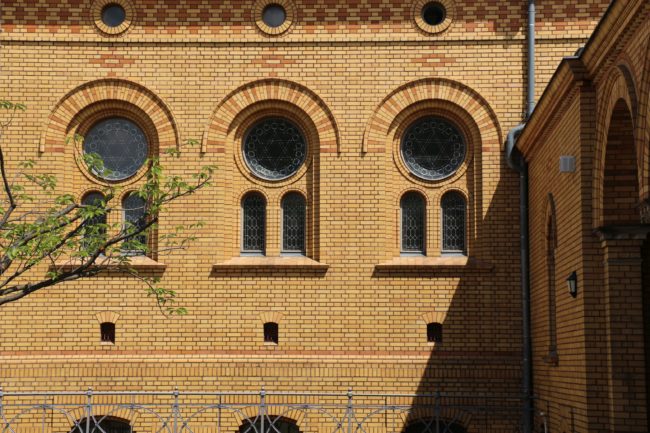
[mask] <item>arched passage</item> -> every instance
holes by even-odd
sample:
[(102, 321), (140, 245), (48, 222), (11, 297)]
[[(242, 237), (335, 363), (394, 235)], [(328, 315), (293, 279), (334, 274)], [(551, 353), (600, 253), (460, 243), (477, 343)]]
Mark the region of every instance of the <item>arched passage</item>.
[[(603, 270), (606, 336), (608, 345), (607, 357), (610, 431), (647, 432), (648, 394), (650, 387), (647, 378), (650, 365), (650, 335), (648, 322), (650, 318), (650, 292), (647, 279), (642, 270), (647, 263), (647, 249), (644, 245), (648, 232), (648, 226), (641, 224), (639, 210), (639, 193), (638, 158), (635, 145), (634, 124), (629, 98), (618, 98), (610, 103), (611, 111), (605, 137), (600, 187), (601, 198), (599, 219), (602, 223), (598, 230), (601, 242), (604, 263)], [(631, 330), (643, 330), (646, 332), (631, 332)]]

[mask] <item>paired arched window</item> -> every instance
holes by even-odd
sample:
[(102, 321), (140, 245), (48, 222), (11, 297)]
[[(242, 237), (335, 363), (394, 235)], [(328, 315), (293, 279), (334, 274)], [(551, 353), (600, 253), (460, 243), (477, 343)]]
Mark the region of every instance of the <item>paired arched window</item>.
[[(122, 202), (124, 231), (131, 232), (136, 230), (143, 229), (146, 225), (146, 201), (134, 192), (125, 196)], [(123, 248), (126, 253), (136, 255), (140, 255), (146, 253), (147, 243), (147, 236), (145, 232), (142, 232), (132, 238), (124, 244)]]
[[(425, 198), (419, 193), (411, 191), (404, 194), (400, 200), (401, 238), (401, 254), (425, 254), (426, 248), (426, 207)], [(441, 202), (441, 216), (442, 236), (441, 245), (442, 253), (455, 253), (464, 254), (466, 250), (466, 202), (464, 196), (456, 191), (450, 191), (443, 195)]]
[(266, 199), (259, 193), (254, 192), (246, 195), (242, 200), (242, 253), (265, 254), (266, 225)]
[(84, 248), (91, 249), (96, 249), (106, 236), (107, 222), (107, 215), (104, 210), (105, 206), (105, 197), (101, 192), (94, 191), (88, 193), (82, 198), (81, 203), (84, 206), (88, 206), (89, 213), (94, 214), (86, 219), (82, 244)]
[(425, 242), (426, 206), (425, 201), (423, 196), (416, 192), (408, 192), (402, 196), (400, 203), (401, 217), (401, 252), (405, 254), (425, 254)]
[(466, 238), (466, 202), (464, 196), (460, 193), (456, 191), (451, 191), (444, 194), (441, 200), (442, 238), (442, 253), (457, 253), (464, 254), (466, 250), (465, 240)]
[(284, 196), (281, 203), (282, 215), (282, 253), (295, 253), (304, 254), (305, 250), (306, 214), (306, 205), (304, 197), (300, 194), (296, 192), (290, 192)]

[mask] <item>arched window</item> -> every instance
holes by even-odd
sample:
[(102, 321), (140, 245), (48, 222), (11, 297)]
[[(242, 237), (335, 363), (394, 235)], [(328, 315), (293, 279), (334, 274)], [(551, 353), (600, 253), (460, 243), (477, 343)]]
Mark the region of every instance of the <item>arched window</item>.
[(248, 193), (242, 200), (242, 253), (265, 254), (266, 222), (266, 200), (260, 193)]
[(251, 419), (244, 420), (243, 424), (239, 427), (239, 433), (301, 433), (297, 425), (294, 421), (284, 417), (270, 415), (264, 417), (264, 427), (262, 430), (262, 424), (261, 419), (258, 418), (253, 420)]
[(553, 198), (549, 193), (549, 207), (546, 225), (546, 259), (548, 290), (548, 309), (549, 343), (548, 354), (545, 360), (552, 365), (557, 365), (558, 361), (557, 344), (556, 304), (556, 230), (555, 207)]
[(88, 207), (87, 210), (94, 215), (86, 218), (82, 245), (84, 249), (96, 250), (105, 239), (106, 235), (107, 221), (107, 216), (105, 210), (105, 197), (101, 192), (94, 191), (86, 194), (81, 200), (81, 204)]
[[(123, 218), (124, 226), (123, 230), (131, 232), (143, 228), (146, 224), (146, 201), (135, 193), (130, 193), (123, 198), (122, 205), (124, 214)], [(147, 242), (147, 236), (145, 232), (142, 232), (127, 241), (123, 246), (124, 252), (128, 254), (141, 255), (146, 252)]]
[(71, 429), (70, 433), (84, 433), (88, 430), (89, 433), (134, 433), (131, 426), (127, 421), (115, 418), (106, 417), (97, 415), (90, 420), (90, 424), (88, 427), (86, 418), (81, 420)]
[(454, 191), (445, 193), (441, 200), (442, 225), (442, 253), (455, 253), (464, 254), (466, 250), (465, 240), (466, 238), (466, 203), (465, 199), (461, 193)]
[(278, 344), (279, 342), (279, 327), (278, 323), (274, 322), (267, 322), (263, 324), (264, 336), (264, 342)]
[(425, 221), (426, 207), (424, 199), (418, 192), (408, 192), (402, 196), (400, 203), (401, 217), (401, 252), (404, 254), (425, 254)]
[(281, 203), (282, 213), (282, 253), (295, 253), (304, 254), (305, 250), (306, 214), (306, 205), (304, 197), (300, 194), (292, 191), (284, 196)]

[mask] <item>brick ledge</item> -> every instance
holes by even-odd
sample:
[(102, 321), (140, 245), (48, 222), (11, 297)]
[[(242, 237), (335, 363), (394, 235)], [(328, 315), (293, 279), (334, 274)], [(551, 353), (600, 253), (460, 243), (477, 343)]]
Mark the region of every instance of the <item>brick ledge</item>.
[(482, 261), (466, 256), (443, 256), (439, 257), (397, 257), (385, 262), (374, 265), (377, 272), (393, 271), (424, 270), (436, 270), (467, 269), (485, 271), (491, 271), (494, 266), (490, 263)]
[[(167, 265), (156, 261), (146, 256), (134, 256), (129, 258), (129, 264), (130, 268), (139, 271), (152, 270), (165, 271)], [(109, 270), (124, 268), (123, 263), (113, 259), (99, 257), (94, 266), (104, 269)], [(79, 259), (72, 259), (68, 260), (56, 261), (54, 267), (65, 270), (69, 270), (80, 265), (82, 261)]]
[(257, 270), (261, 269), (266, 270), (299, 270), (321, 272), (325, 272), (329, 268), (328, 264), (321, 263), (304, 256), (268, 257), (264, 256), (243, 256), (241, 257), (235, 257), (223, 262), (217, 263), (212, 265), (213, 272), (239, 270)]

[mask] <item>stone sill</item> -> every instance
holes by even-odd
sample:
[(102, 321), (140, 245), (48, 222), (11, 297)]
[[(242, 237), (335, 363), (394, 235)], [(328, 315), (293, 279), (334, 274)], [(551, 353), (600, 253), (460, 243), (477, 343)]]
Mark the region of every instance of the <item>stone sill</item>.
[(315, 261), (307, 257), (301, 256), (269, 257), (263, 256), (244, 256), (240, 257), (235, 257), (223, 262), (212, 265), (213, 272), (228, 271), (255, 270), (282, 270), (303, 271), (326, 272), (329, 267), (329, 265)]
[(380, 263), (375, 265), (376, 272), (399, 271), (422, 271), (445, 270), (469, 270), (490, 271), (494, 268), (492, 264), (465, 256), (450, 256), (430, 257), (418, 256), (414, 257), (405, 256), (394, 258), (386, 262)]
[[(128, 266), (133, 269), (139, 271), (162, 271), (166, 269), (166, 265), (145, 256), (130, 256)], [(124, 268), (125, 266), (117, 260), (99, 257), (93, 266), (108, 270)], [(78, 266), (82, 263), (80, 259), (72, 259), (70, 260), (58, 261), (54, 264), (56, 268), (64, 270), (70, 270)]]

